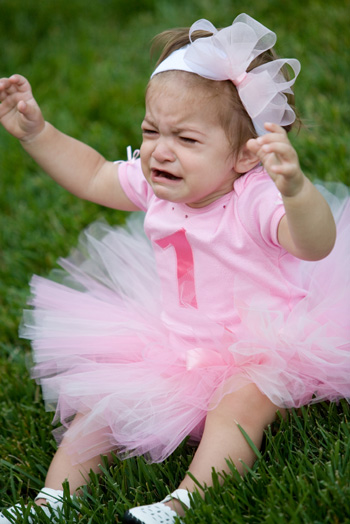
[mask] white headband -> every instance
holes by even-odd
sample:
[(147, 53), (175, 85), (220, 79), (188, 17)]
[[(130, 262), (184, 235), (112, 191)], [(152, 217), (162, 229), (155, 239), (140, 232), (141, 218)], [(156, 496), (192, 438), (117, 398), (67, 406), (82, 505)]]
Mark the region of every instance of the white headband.
[[(255, 58), (265, 51), (273, 47), (277, 39), (274, 33), (245, 13), (238, 15), (230, 26), (219, 31), (207, 20), (199, 20), (192, 25), (189, 31), (190, 43), (184, 47), (175, 51), (159, 64), (153, 73), (151, 78), (159, 73), (172, 70), (187, 71), (209, 79), (220, 81), (230, 79), (235, 85), (241, 100), (248, 114), (251, 118), (258, 135), (265, 134), (264, 123), (270, 122), (285, 126), (295, 122), (295, 113), (288, 103), (285, 93), (293, 94), (291, 87), (300, 71), (300, 62), (295, 59), (277, 59), (257, 67), (249, 72), (246, 72), (249, 65)], [(287, 82), (281, 70), (284, 65), (288, 65), (293, 69), (294, 78)], [(209, 37), (203, 37), (192, 41), (192, 33), (199, 30), (214, 33)]]

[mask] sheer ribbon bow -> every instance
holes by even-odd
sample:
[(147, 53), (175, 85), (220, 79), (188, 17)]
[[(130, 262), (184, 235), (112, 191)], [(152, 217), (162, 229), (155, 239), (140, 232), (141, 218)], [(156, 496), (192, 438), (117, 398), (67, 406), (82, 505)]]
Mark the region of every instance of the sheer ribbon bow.
[[(300, 71), (300, 62), (295, 59), (277, 59), (259, 66), (247, 73), (247, 68), (256, 57), (265, 51), (273, 47), (277, 39), (274, 33), (248, 15), (243, 13), (236, 17), (231, 26), (225, 28), (218, 31), (209, 20), (200, 19), (192, 25), (189, 32), (190, 44), (174, 52), (158, 65), (152, 76), (168, 70), (179, 70), (191, 72), (213, 80), (231, 80), (235, 85), (241, 100), (247, 112), (251, 118), (258, 135), (265, 134), (264, 122), (271, 122), (285, 126), (295, 121), (295, 113), (289, 105), (285, 93), (292, 93), (291, 87)], [(213, 36), (200, 38), (192, 41), (192, 33), (199, 30), (211, 32)], [(294, 71), (294, 78), (288, 81), (280, 70), (287, 65)]]

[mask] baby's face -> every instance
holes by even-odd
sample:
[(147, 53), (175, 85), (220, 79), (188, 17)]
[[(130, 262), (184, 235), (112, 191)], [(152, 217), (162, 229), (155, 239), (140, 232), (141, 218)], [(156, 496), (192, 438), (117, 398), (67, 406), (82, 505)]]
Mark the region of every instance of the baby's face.
[(213, 101), (199, 90), (189, 88), (183, 73), (176, 75), (176, 82), (171, 78), (162, 78), (162, 74), (155, 76), (150, 83), (146, 98), (146, 114), (142, 124), (143, 140), (140, 153), (143, 173), (158, 198), (174, 202), (185, 203), (192, 207), (204, 207), (232, 190), (233, 183), (237, 176), (234, 166), (234, 160), (230, 144), (222, 127), (218, 120)]

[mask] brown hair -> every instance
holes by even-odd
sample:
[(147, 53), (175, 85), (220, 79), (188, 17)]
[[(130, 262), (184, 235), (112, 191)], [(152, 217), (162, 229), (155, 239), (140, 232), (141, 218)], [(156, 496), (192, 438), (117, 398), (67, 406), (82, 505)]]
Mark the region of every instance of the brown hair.
[[(217, 103), (218, 116), (234, 153), (238, 152), (249, 139), (257, 136), (254, 126), (240, 99), (236, 88), (230, 80), (225, 80), (220, 82), (202, 77), (198, 75), (191, 74), (193, 86), (202, 87), (206, 90)], [(189, 28), (177, 28), (162, 32), (153, 39), (151, 50), (152, 57), (160, 47), (161, 51), (156, 67), (172, 53), (190, 43), (189, 34)], [(277, 59), (278, 57), (274, 50), (271, 49), (264, 52), (253, 60), (247, 70), (247, 72), (263, 64)], [(191, 35), (192, 41), (200, 38), (212, 36), (212, 32), (202, 31), (196, 31)], [(291, 107), (294, 107), (294, 94), (287, 94), (288, 102)], [(292, 129), (293, 123), (283, 128), (288, 132)], [(284, 68), (283, 73), (288, 80), (288, 71)], [(237, 118), (232, 118), (234, 114)]]

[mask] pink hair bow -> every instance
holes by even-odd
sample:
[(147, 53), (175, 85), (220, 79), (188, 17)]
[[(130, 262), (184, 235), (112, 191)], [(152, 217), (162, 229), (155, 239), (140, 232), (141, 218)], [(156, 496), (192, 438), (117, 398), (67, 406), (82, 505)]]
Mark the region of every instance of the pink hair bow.
[[(231, 80), (237, 88), (241, 100), (255, 127), (257, 133), (261, 135), (265, 133), (264, 122), (271, 122), (285, 126), (295, 121), (295, 113), (289, 105), (285, 93), (292, 93), (291, 87), (300, 71), (300, 62), (295, 59), (278, 59), (257, 67), (248, 73), (247, 68), (256, 57), (273, 46), (276, 41), (276, 34), (249, 16), (243, 13), (236, 17), (231, 26), (225, 28), (218, 31), (208, 20), (199, 20), (192, 25), (189, 32), (191, 43), (185, 47), (174, 52), (159, 65), (152, 76), (163, 71), (172, 70), (185, 70), (213, 80)], [(287, 81), (281, 71), (282, 66), (290, 65), (294, 73), (294, 78)], [(209, 37), (199, 38), (192, 42), (192, 34), (200, 29), (214, 34)]]

